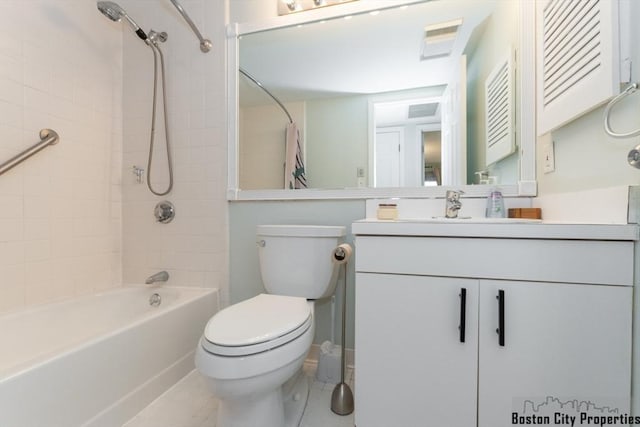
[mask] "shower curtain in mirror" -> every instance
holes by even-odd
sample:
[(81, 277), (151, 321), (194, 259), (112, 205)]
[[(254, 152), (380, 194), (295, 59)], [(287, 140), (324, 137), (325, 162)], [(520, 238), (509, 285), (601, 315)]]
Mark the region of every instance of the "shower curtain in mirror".
[(294, 189), (307, 188), (304, 163), (299, 131), (295, 123), (291, 123), (287, 125), (286, 134), (286, 151), (285, 176), (284, 189)]

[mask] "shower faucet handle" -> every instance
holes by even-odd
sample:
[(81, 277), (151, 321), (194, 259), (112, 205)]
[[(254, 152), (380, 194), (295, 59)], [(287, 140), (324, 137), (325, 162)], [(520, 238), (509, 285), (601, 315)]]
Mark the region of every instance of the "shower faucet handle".
[(155, 206), (154, 213), (157, 221), (164, 224), (170, 223), (174, 219), (175, 215), (175, 207), (171, 202), (167, 201), (161, 201)]

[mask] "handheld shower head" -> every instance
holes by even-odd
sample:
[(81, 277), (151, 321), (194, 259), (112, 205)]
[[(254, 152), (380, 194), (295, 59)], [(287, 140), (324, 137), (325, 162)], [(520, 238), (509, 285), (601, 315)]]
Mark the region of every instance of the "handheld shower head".
[(120, 22), (121, 18), (126, 14), (122, 8), (117, 4), (113, 2), (109, 1), (98, 1), (97, 6), (98, 10), (111, 20), (115, 22)]
[(97, 6), (98, 10), (104, 15), (111, 20), (115, 22), (120, 22), (122, 18), (125, 18), (129, 23), (132, 28), (138, 36), (140, 38), (147, 43), (149, 43), (147, 34), (142, 30), (132, 18), (128, 16), (124, 9), (116, 3), (111, 1), (98, 1)]

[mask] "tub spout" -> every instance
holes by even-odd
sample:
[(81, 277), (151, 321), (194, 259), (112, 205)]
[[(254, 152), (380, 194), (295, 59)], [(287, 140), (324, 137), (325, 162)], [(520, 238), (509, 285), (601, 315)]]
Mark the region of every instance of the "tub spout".
[(169, 274), (165, 271), (161, 271), (147, 278), (145, 282), (147, 284), (152, 284), (158, 282), (164, 282), (168, 281), (169, 277)]

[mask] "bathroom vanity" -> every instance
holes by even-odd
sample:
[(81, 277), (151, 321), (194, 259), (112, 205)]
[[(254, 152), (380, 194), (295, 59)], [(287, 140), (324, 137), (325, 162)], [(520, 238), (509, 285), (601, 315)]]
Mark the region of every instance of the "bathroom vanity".
[(357, 427), (408, 426), (460, 426), (499, 427), (512, 425), (513, 413), (528, 415), (549, 397), (558, 402), (574, 400), (618, 408), (620, 414), (630, 414), (632, 295), (634, 279), (634, 244), (638, 239), (637, 225), (579, 225), (532, 223), (444, 223), (361, 220), (352, 225), (356, 248), (356, 301), (355, 340), (356, 352), (355, 419)]

